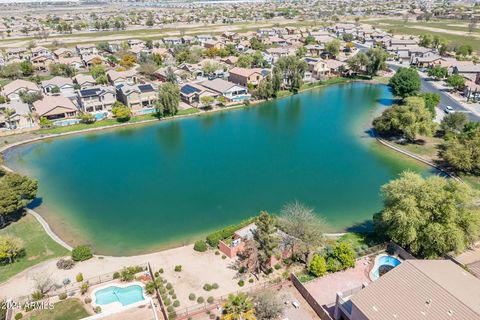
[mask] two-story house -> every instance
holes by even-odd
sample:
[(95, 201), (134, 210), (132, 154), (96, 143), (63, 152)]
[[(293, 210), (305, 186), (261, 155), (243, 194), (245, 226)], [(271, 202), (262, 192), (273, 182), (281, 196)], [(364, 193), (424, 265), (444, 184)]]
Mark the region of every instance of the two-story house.
[(93, 113), (103, 111), (111, 111), (112, 105), (117, 101), (116, 96), (116, 91), (114, 87), (110, 86), (96, 86), (83, 89), (77, 91), (78, 100), (79, 104), (84, 112), (89, 112)]
[(148, 108), (152, 108), (158, 96), (157, 91), (152, 84), (140, 84), (136, 85), (120, 84), (116, 88), (118, 100), (127, 106), (132, 109), (133, 113), (140, 113), (143, 109)]

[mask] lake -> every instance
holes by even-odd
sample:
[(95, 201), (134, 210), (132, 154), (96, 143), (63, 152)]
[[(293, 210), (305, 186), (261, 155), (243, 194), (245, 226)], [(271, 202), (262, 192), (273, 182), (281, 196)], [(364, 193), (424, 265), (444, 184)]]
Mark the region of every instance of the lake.
[(39, 179), (39, 198), (37, 209), (63, 239), (72, 244), (90, 243), (98, 254), (129, 255), (186, 243), (202, 236), (208, 232), (257, 214), (263, 209), (277, 214), (284, 204), (296, 200), (314, 208), (330, 224), (330, 231), (340, 231), (370, 219), (373, 213), (381, 208), (380, 187), (403, 171), (409, 169), (428, 174), (427, 169), (378, 145), (367, 133), (373, 116), (392, 103), (392, 95), (387, 86), (362, 83), (354, 83), (327, 87), (250, 107), (131, 127), (45, 140), (9, 150), (5, 156), (8, 167)]

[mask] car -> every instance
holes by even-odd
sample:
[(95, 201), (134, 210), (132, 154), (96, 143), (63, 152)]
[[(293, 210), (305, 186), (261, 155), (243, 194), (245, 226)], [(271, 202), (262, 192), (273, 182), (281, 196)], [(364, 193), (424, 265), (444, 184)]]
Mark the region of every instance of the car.
[(450, 113), (454, 112), (454, 109), (450, 106), (446, 106), (444, 109), (445, 113), (449, 114)]
[(300, 305), (298, 301), (292, 301), (292, 305), (297, 309), (301, 306)]

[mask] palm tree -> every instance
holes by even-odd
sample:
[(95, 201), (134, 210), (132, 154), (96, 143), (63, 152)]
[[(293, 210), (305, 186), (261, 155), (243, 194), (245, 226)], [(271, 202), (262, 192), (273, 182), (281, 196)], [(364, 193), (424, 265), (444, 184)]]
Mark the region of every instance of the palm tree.
[(9, 128), (11, 125), (11, 120), (10, 122), (11, 117), (17, 112), (14, 109), (10, 108), (6, 108), (0, 111), (4, 116), (5, 118), (5, 122), (9, 125)]
[(253, 305), (252, 299), (244, 293), (240, 293), (237, 295), (232, 295), (234, 294), (229, 295), (227, 304), (225, 302), (223, 314), (222, 320), (254, 320), (256, 319), (254, 314)]
[(29, 122), (33, 124), (34, 123), (39, 119), (38, 114), (32, 111), (31, 111), (26, 114), (22, 116), (29, 121)]

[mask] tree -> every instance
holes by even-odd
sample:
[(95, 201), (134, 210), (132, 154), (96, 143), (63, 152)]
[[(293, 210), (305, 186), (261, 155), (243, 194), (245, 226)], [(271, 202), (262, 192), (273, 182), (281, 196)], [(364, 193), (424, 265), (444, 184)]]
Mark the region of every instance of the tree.
[(465, 86), (465, 79), (460, 75), (452, 75), (448, 77), (446, 82), (449, 86), (455, 88), (453, 89), (460, 91), (461, 89), (462, 91)]
[(354, 39), (354, 35), (349, 33), (344, 33), (342, 36), (343, 41), (348, 42), (352, 42)]
[(23, 76), (29, 76), (33, 75), (34, 71), (33, 64), (29, 61), (24, 61), (20, 63), (20, 68)]
[(433, 77), (437, 81), (444, 78), (448, 76), (448, 69), (437, 65), (433, 67), (428, 69), (428, 75), (429, 77)]
[(18, 173), (6, 172), (4, 170), (0, 170), (0, 227), (3, 227), (5, 223), (5, 217), (14, 213), (18, 212), (27, 206), (36, 196), (38, 188), (37, 181), (31, 179)]
[(456, 54), (459, 55), (464, 56), (464, 57), (472, 54), (473, 53), (473, 49), (471, 45), (464, 44), (464, 45), (459, 46), (456, 51)]
[(82, 112), (79, 117), (81, 122), (86, 124), (90, 124), (95, 122), (96, 120), (95, 116), (93, 114), (86, 112)]
[(265, 77), (267, 78), (262, 79), (258, 85), (256, 92), (255, 90), (255, 95), (257, 98), (262, 99), (268, 100), (269, 98), (273, 96), (274, 92), (273, 91), (273, 87), (272, 80), (270, 76)]
[(40, 117), (39, 122), (41, 128), (49, 128), (53, 127), (53, 125), (52, 121), (48, 119), (45, 117)]
[(160, 88), (158, 95), (158, 100), (156, 104), (159, 116), (166, 114), (173, 116), (178, 112), (178, 108), (180, 101), (180, 91), (178, 85), (174, 84), (175, 83), (165, 82)]
[(49, 292), (54, 286), (54, 281), (51, 274), (43, 273), (38, 273), (34, 275), (33, 274), (32, 279), (33, 279), (35, 288), (41, 295), (42, 296)]
[(112, 106), (112, 112), (113, 114), (119, 122), (125, 122), (129, 120), (131, 116), (131, 110), (126, 106), (122, 103), (118, 101), (116, 101)]
[(237, 61), (235, 65), (238, 67), (243, 68), (251, 68), (253, 62), (253, 58), (251, 55), (245, 54), (243, 54), (239, 56)]
[(310, 35), (306, 37), (304, 41), (304, 42), (306, 45), (313, 44), (316, 42), (315, 37)]
[(359, 52), (359, 53), (351, 57), (347, 60), (347, 64), (349, 68), (352, 72), (357, 73), (361, 71), (369, 64), (369, 60), (365, 53), (361, 52)]
[(130, 54), (124, 54), (119, 63), (121, 66), (127, 69), (131, 68), (136, 62), (136, 57)]
[(319, 248), (324, 242), (324, 238), (323, 233), (326, 228), (326, 224), (325, 220), (318, 216), (313, 209), (305, 206), (298, 202), (293, 202), (283, 206), (279, 220), (279, 225), (282, 230), (294, 239), (292, 247), (292, 254), (294, 254), (296, 249), (304, 262), (308, 263), (311, 252)]
[(275, 291), (270, 289), (270, 290), (263, 291), (255, 295), (253, 300), (254, 304), (254, 308), (256, 319), (263, 320), (272, 320), (279, 319), (283, 314), (284, 309), (285, 305), (281, 296)]
[(420, 40), (419, 45), (425, 47), (431, 47), (433, 44), (433, 40), (434, 40), (432, 35), (430, 34), (425, 34), (420, 36)]
[(214, 98), (211, 96), (202, 96), (200, 99), (201, 104), (206, 108), (210, 108), (212, 103), (214, 102)]
[(18, 238), (8, 235), (0, 235), (0, 263), (5, 261), (8, 263), (14, 263), (15, 259), (24, 254), (24, 248), (22, 240)]
[(405, 105), (396, 105), (384, 111), (381, 116), (374, 119), (373, 124), (374, 128), (381, 134), (386, 135), (403, 135), (407, 140), (412, 142), (416, 140), (416, 135), (419, 134), (427, 136), (432, 136), (436, 129), (436, 125), (432, 120), (432, 114), (426, 109), (424, 101), (421, 99), (409, 99)]
[(90, 247), (85, 245), (79, 245), (72, 250), (71, 254), (72, 260), (77, 262), (80, 261), (84, 261), (89, 259), (93, 257), (93, 255)]
[(228, 297), (228, 301), (224, 304), (223, 309), (223, 315), (222, 320), (254, 320), (255, 318), (252, 299), (244, 293), (240, 293), (236, 295), (230, 294)]
[(267, 271), (267, 265), (270, 260), (275, 253), (278, 245), (277, 232), (275, 225), (275, 218), (269, 214), (265, 211), (262, 211), (257, 219), (256, 225), (257, 227), (253, 232), (253, 240), (254, 240), (258, 250), (258, 254), (260, 265), (263, 271)]
[(318, 254), (315, 254), (309, 264), (308, 267), (309, 272), (316, 276), (316, 277), (320, 277), (326, 274), (327, 272), (327, 266), (326, 261), (324, 257)]
[(166, 71), (166, 82), (174, 84), (178, 83), (177, 82), (177, 77), (172, 68), (170, 67), (168, 67)]
[(96, 78), (103, 75), (107, 75), (106, 74), (105, 68), (101, 65), (95, 65), (90, 68), (90, 73), (94, 79), (95, 78)]
[(356, 255), (354, 250), (349, 242), (342, 241), (340, 243), (333, 247), (333, 251), (331, 255), (331, 257), (338, 261), (339, 261), (339, 270), (345, 270), (349, 268), (351, 268), (355, 266), (355, 259)]
[(383, 70), (386, 68), (386, 61), (388, 54), (381, 48), (371, 48), (367, 51), (366, 55), (368, 58), (368, 63), (366, 67), (367, 74), (371, 77), (377, 75), (378, 71)]
[(137, 70), (139, 73), (144, 75), (150, 78), (153, 78), (155, 73), (158, 68), (158, 65), (153, 63), (144, 63), (140, 65)]
[(415, 69), (401, 67), (389, 81), (389, 84), (392, 89), (394, 94), (403, 98), (417, 94), (419, 91), (421, 86), (421, 82), (420, 77)]
[[(459, 134), (455, 135), (442, 144), (440, 155), (451, 168), (458, 172), (462, 172), (476, 175), (480, 175), (480, 127), (477, 127)], [(449, 117), (446, 121), (451, 123), (447, 126), (451, 130), (459, 130), (459, 128), (464, 119), (453, 119)]]
[[(304, 60), (302, 60), (295, 56), (287, 56), (285, 57), (281, 57), (277, 62), (273, 70), (274, 76), (274, 84), (273, 86), (275, 90), (277, 85), (276, 81), (281, 80), (280, 85), (284, 79), (290, 91), (296, 94), (300, 88), (302, 84), (304, 75), (308, 67), (308, 66)], [(275, 77), (279, 77), (276, 80)]]
[(19, 63), (11, 63), (6, 65), (2, 68), (1, 72), (4, 77), (11, 79), (15, 79), (19, 78), (22, 74), (22, 70)]
[(108, 78), (106, 74), (105, 74), (98, 76), (95, 80), (96, 84), (103, 85), (107, 84), (109, 83)]
[(329, 53), (333, 56), (335, 57), (339, 54), (341, 45), (340, 41), (337, 38), (326, 43), (325, 44), (325, 51)]
[(423, 98), (425, 106), (430, 112), (432, 116), (432, 120), (436, 115), (436, 108), (440, 102), (441, 98), (440, 94), (436, 93), (432, 93), (426, 92), (428, 93), (424, 93), (421, 95)]
[(245, 244), (244, 248), (239, 254), (239, 270), (242, 269), (249, 272), (258, 278), (258, 275), (261, 271), (261, 264), (259, 258), (259, 254), (257, 246), (254, 240), (247, 240)]
[(452, 133), (457, 134), (461, 132), (465, 125), (468, 121), (468, 119), (465, 113), (459, 112), (454, 112), (452, 113), (446, 114), (443, 118), (441, 124), (441, 128), (445, 133), (447, 135)]
[(480, 219), (479, 210), (473, 206), (473, 192), (468, 186), (453, 179), (447, 179), (440, 176), (432, 176), (426, 179), (417, 173), (409, 172), (403, 172), (399, 178), (388, 183), (381, 188), (384, 206), (381, 212), (374, 215), (374, 223), (376, 231), (385, 235), (400, 245), (408, 249), (413, 253), (428, 258), (436, 258), (452, 251), (461, 252), (470, 244), (478, 238), (480, 231)]

